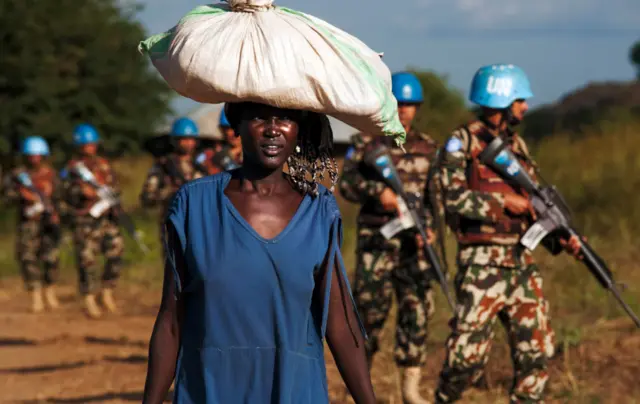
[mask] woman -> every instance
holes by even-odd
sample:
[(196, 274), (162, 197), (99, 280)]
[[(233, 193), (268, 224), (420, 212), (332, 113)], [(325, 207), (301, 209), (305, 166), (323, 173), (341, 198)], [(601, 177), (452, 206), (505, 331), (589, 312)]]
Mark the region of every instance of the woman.
[[(258, 104), (242, 103), (227, 105), (227, 117), (241, 138), (244, 156), (243, 167), (191, 182), (179, 190), (167, 215), (167, 260), (162, 301), (151, 340), (144, 403), (161, 403), (176, 374), (174, 403), (329, 403), (322, 341), (325, 336), (344, 380), (357, 403), (375, 403), (364, 351), (364, 338), (354, 307), (340, 252), (341, 220), (334, 196), (318, 182), (327, 169), (333, 184), (337, 179), (336, 165), (330, 155), (333, 138), (327, 116), (299, 111), (284, 110)], [(286, 162), (290, 173), (282, 173)]]

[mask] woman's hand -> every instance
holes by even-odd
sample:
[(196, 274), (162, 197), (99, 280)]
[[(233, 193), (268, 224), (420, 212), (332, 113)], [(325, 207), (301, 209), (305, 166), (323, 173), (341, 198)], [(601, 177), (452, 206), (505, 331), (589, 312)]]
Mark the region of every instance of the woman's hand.
[[(327, 342), (332, 353), (337, 366), (344, 381), (356, 404), (376, 404), (375, 396), (371, 382), (365, 349), (365, 340), (359, 326), (359, 322), (352, 301), (350, 293), (342, 273), (338, 257), (334, 257), (336, 262), (330, 263), (326, 259), (322, 278), (318, 284), (322, 285), (314, 291), (320, 299), (325, 296), (326, 280), (329, 271), (333, 271), (331, 278), (326, 336)], [(328, 252), (332, 250), (333, 241), (330, 236)]]

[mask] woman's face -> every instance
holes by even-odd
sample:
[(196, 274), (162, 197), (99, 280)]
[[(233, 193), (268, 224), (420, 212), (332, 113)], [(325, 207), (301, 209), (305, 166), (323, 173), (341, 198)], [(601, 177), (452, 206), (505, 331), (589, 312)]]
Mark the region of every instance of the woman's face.
[(245, 164), (250, 163), (272, 170), (282, 167), (295, 150), (297, 143), (299, 124), (302, 118), (302, 113), (298, 111), (281, 109), (259, 104), (250, 104), (252, 105), (243, 111), (240, 127), (240, 135), (242, 143)]

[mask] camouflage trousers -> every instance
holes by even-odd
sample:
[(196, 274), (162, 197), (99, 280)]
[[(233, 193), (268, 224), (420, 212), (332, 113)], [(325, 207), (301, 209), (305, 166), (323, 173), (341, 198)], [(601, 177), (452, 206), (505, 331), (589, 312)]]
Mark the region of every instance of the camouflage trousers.
[(376, 229), (359, 229), (356, 276), (353, 293), (360, 315), (369, 338), (366, 345), (367, 356), (370, 364), (374, 354), (379, 350), (379, 338), (392, 304), (392, 296), (395, 292), (398, 309), (398, 316), (395, 333), (396, 338), (394, 354), (396, 362), (400, 367), (420, 366), (426, 361), (427, 320), (433, 315), (433, 297), (428, 276), (429, 266), (422, 252), (417, 248), (413, 232), (386, 241)]
[(553, 353), (554, 335), (549, 325), (548, 304), (543, 296), (541, 275), (536, 265), (532, 264), (511, 268), (471, 264), (466, 266), (461, 266), (455, 282), (458, 304), (455, 318), (452, 322), (452, 332), (446, 343), (447, 352), (436, 395), (436, 403), (452, 402), (458, 400), (467, 386), (481, 377), (489, 356), (496, 320), (500, 320), (507, 331), (515, 373), (510, 398), (511, 403), (541, 403), (548, 378), (547, 360)]
[(98, 219), (88, 216), (74, 217), (74, 244), (79, 276), (80, 293), (84, 295), (95, 293), (101, 286), (98, 278), (97, 261), (99, 253), (105, 254), (105, 266), (101, 281), (103, 287), (114, 287), (119, 277), (122, 265), (122, 257), (124, 250), (124, 241), (118, 225), (115, 220), (107, 216)]
[(20, 265), (22, 275), (25, 285), (28, 290), (32, 290), (40, 285), (52, 285), (57, 280), (59, 261), (59, 240), (44, 228), (40, 221), (29, 220), (19, 223), (17, 231), (16, 255)]

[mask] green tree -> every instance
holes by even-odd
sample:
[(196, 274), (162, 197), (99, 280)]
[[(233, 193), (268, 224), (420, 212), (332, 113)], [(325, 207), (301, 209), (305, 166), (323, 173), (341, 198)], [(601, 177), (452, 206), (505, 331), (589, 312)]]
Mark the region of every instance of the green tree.
[(11, 140), (29, 135), (41, 135), (52, 141), (54, 148), (67, 150), (73, 128), (78, 123), (89, 122), (98, 128), (108, 150), (137, 151), (143, 137), (148, 136), (155, 124), (170, 112), (169, 104), (171, 91), (161, 78), (150, 69), (147, 61), (137, 51), (137, 43), (145, 37), (144, 28), (133, 18), (139, 7), (135, 5), (123, 8), (118, 0), (2, 0), (0, 4), (0, 45), (2, 50), (0, 60), (0, 134), (2, 152), (6, 153)]
[(424, 102), (419, 110), (415, 120), (415, 125), (418, 129), (426, 132), (439, 141), (444, 141), (455, 127), (469, 120), (473, 116), (465, 104), (465, 99), (461, 92), (450, 85), (447, 77), (430, 71), (422, 71), (415, 69), (410, 69), (419, 79), (423, 88), (424, 98)]
[(631, 48), (629, 57), (631, 62), (636, 69), (638, 79), (640, 79), (640, 41), (637, 41)]

